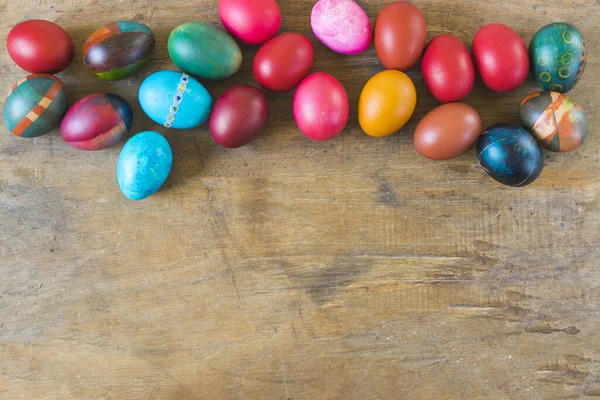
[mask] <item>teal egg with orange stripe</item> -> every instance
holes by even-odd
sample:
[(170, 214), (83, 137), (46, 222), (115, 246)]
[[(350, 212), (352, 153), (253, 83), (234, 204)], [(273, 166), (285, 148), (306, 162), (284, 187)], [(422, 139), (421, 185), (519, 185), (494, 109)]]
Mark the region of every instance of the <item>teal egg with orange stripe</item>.
[(152, 54), (155, 44), (155, 36), (151, 29), (144, 24), (133, 21), (118, 21), (106, 25), (96, 30), (85, 42), (83, 48), (83, 60), (88, 69), (104, 80), (117, 80), (124, 79), (133, 75), (146, 65)]
[(28, 138), (35, 138), (46, 134), (59, 127), (62, 120), (69, 107), (69, 96), (65, 84), (59, 79), (49, 74), (32, 74), (18, 81), (11, 89), (6, 100), (4, 110), (4, 122), (8, 130), (17, 136)]

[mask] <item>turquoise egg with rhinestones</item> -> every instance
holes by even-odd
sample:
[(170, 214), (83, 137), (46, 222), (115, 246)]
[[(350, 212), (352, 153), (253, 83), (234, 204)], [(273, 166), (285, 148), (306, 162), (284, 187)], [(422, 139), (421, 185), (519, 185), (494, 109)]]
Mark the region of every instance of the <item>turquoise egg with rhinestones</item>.
[(189, 129), (202, 125), (208, 121), (212, 108), (213, 102), (209, 93), (203, 85), (195, 79), (187, 74), (175, 71), (159, 71), (148, 76), (143, 82), (140, 87), (138, 96), (141, 107), (148, 117), (157, 123), (169, 128), (180, 129)]
[(582, 35), (578, 29), (568, 23), (552, 23), (540, 29), (534, 36), (530, 44), (529, 50), (531, 70), (537, 82), (544, 90), (565, 93), (571, 90), (582, 78), (588, 57), (584, 40)]

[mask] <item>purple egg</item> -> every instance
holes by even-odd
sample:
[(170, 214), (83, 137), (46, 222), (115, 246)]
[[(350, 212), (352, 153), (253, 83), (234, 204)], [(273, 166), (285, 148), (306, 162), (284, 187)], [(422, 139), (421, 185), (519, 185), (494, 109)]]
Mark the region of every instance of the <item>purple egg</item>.
[(327, 47), (336, 52), (343, 54), (357, 54), (367, 49), (372, 41), (372, 28), (368, 17), (364, 10), (357, 3), (352, 0), (319, 0), (313, 9), (311, 16), (311, 24), (313, 31), (318, 39)]

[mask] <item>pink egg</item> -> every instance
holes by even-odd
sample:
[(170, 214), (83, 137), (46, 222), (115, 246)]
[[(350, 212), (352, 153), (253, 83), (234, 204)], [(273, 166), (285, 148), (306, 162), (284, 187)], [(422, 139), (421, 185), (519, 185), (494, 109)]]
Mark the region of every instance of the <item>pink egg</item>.
[(364, 10), (357, 3), (352, 0), (319, 0), (313, 9), (311, 16), (311, 24), (313, 31), (319, 40), (327, 47), (336, 52), (343, 54), (357, 54), (367, 49), (371, 43), (372, 37), (372, 28), (368, 17)]
[(310, 75), (303, 80), (296, 91), (293, 102), (293, 114), (298, 127), (307, 137), (317, 141), (323, 141), (335, 138), (344, 130), (349, 118), (349, 103), (346, 90), (336, 78), (326, 73), (318, 72)]

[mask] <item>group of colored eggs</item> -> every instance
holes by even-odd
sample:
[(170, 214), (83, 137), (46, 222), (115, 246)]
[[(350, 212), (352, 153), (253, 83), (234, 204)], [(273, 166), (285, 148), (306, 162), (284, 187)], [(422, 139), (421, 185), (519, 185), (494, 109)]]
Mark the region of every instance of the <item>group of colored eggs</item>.
[[(556, 151), (572, 151), (585, 141), (588, 129), (586, 116), (581, 107), (563, 95), (581, 79), (587, 56), (581, 34), (571, 25), (559, 23), (546, 26), (535, 35), (528, 53), (520, 35), (502, 24), (489, 24), (478, 31), (473, 41), (472, 56), (460, 40), (450, 35), (436, 36), (426, 48), (426, 19), (418, 8), (407, 1), (395, 1), (384, 7), (376, 19), (374, 31), (364, 10), (354, 0), (318, 0), (312, 11), (310, 21), (315, 36), (327, 47), (342, 54), (355, 54), (366, 50), (374, 40), (378, 57), (387, 70), (377, 74), (367, 82), (360, 96), (358, 108), (360, 126), (371, 137), (384, 137), (399, 131), (412, 117), (417, 103), (416, 89), (410, 77), (404, 73), (421, 59), (424, 81), (435, 98), (444, 104), (426, 115), (415, 130), (415, 148), (426, 157), (438, 160), (454, 158), (468, 151), (477, 141), (478, 162), (495, 179), (510, 186), (523, 186), (535, 180), (544, 166), (538, 141), (545, 148)], [(175, 28), (168, 38), (168, 51), (172, 61), (183, 72), (159, 71), (148, 76), (140, 86), (138, 96), (141, 107), (148, 117), (167, 128), (190, 129), (209, 122), (211, 134), (217, 143), (228, 148), (242, 147), (255, 139), (266, 127), (268, 112), (267, 99), (258, 88), (248, 85), (236, 86), (225, 92), (214, 105), (210, 94), (196, 78), (214, 81), (228, 78), (239, 70), (244, 56), (234, 38), (224, 30), (206, 22), (187, 22)], [(6, 101), (4, 119), (9, 130), (21, 137), (38, 137), (60, 126), (61, 136), (69, 146), (84, 150), (101, 150), (116, 145), (132, 126), (132, 109), (123, 98), (109, 93), (95, 93), (85, 97), (69, 108), (68, 93), (63, 83), (52, 75), (66, 68), (73, 59), (74, 48), (72, 40), (64, 30), (49, 21), (31, 20), (20, 23), (10, 31), (7, 41), (7, 49), (12, 59), (22, 68), (33, 73), (15, 84)], [(278, 34), (281, 24), (280, 10), (275, 0), (219, 0), (219, 14), (224, 27), (237, 39), (250, 45), (262, 45), (255, 56), (253, 70), (257, 83), (270, 92), (286, 92), (296, 89), (293, 104), (293, 114), (300, 131), (313, 140), (321, 141), (336, 138), (347, 125), (350, 107), (346, 90), (336, 78), (324, 72), (310, 73), (314, 60), (314, 49), (308, 37), (295, 33)], [(149, 60), (155, 44), (154, 34), (146, 25), (131, 21), (119, 21), (98, 28), (83, 45), (83, 61), (90, 70), (104, 80), (124, 79), (138, 72)], [(170, 172), (173, 157), (168, 142), (159, 133), (148, 131), (133, 136), (123, 147), (117, 165), (117, 181), (127, 198), (138, 200), (151, 195), (161, 187)], [(503, 124), (492, 127), (482, 134), (479, 114), (472, 107), (458, 102), (466, 97), (473, 88), (476, 69), (487, 87), (498, 92), (512, 91), (524, 84), (530, 69), (544, 91), (525, 97), (521, 107), (522, 122), (535, 137), (520, 126)]]

